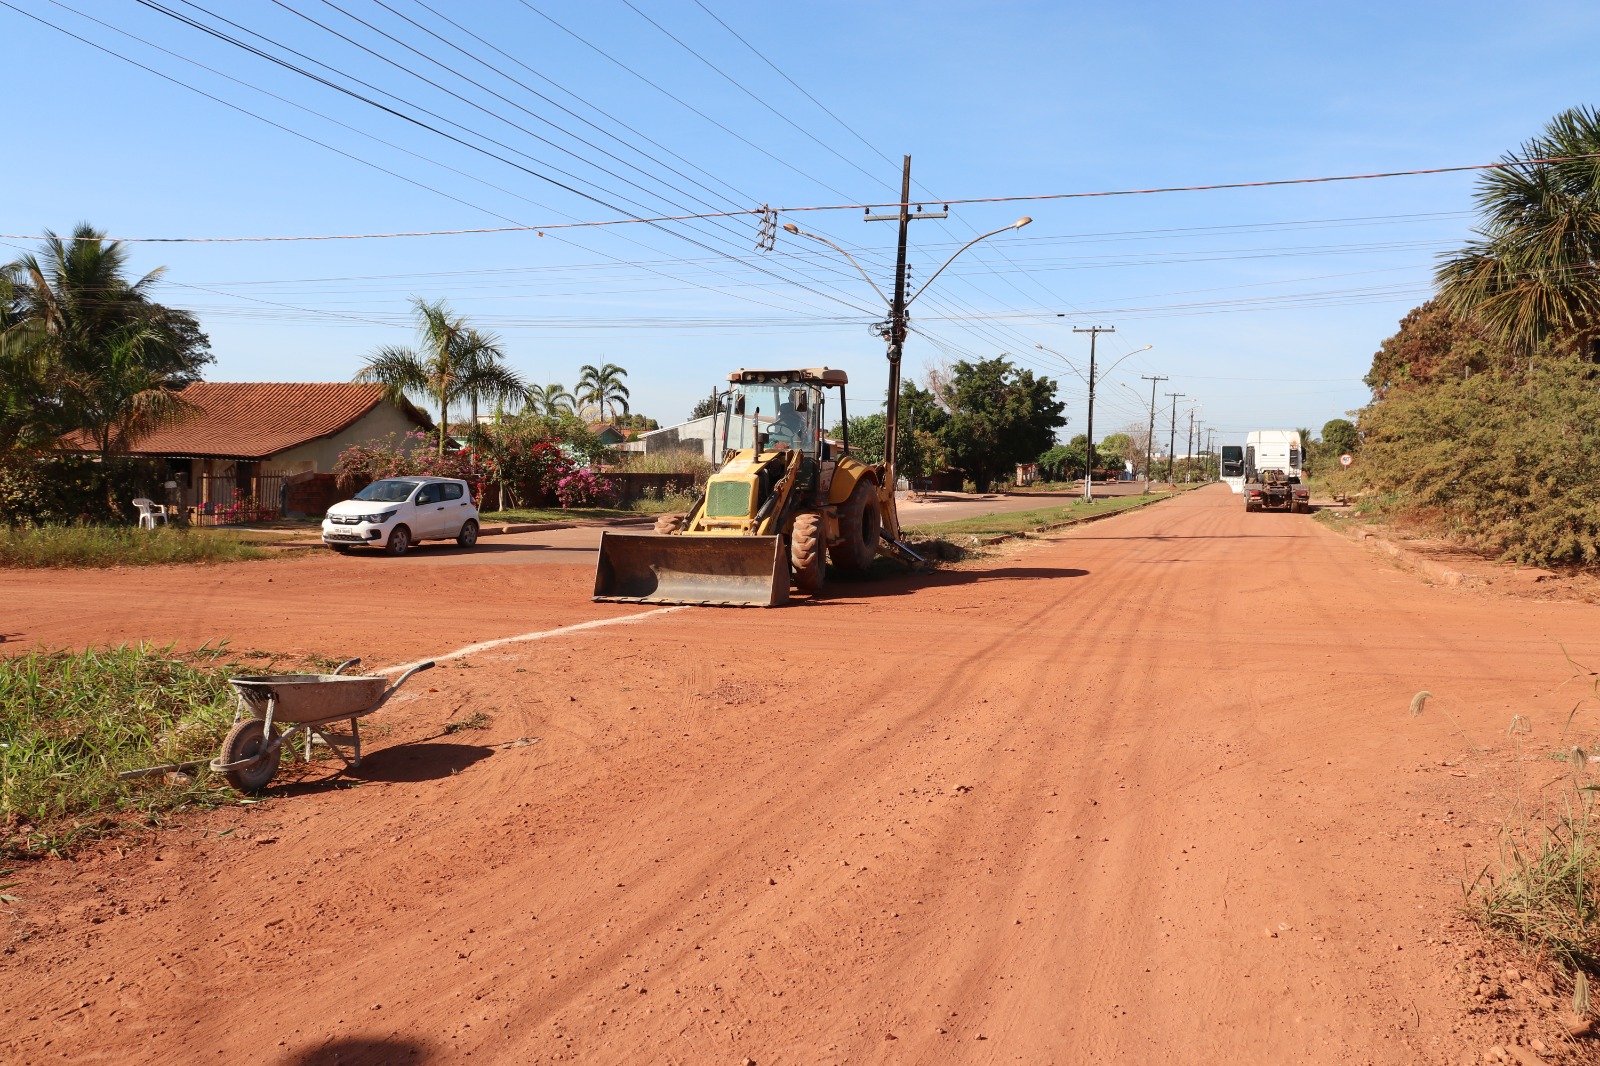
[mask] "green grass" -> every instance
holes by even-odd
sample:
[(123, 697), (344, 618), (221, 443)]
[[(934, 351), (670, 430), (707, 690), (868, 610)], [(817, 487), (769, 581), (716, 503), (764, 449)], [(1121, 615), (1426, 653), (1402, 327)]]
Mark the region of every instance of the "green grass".
[(1078, 501), (1070, 504), (1015, 512), (989, 514), (946, 522), (908, 527), (907, 532), (918, 537), (937, 538), (964, 535), (985, 536), (1020, 532), (1038, 527), (1141, 506), (1168, 496), (1153, 494), (1095, 500), (1089, 504)]
[(121, 527), (77, 525), (0, 528), (0, 567), (25, 568), (97, 568), (169, 564), (218, 563), (262, 558), (271, 554), (255, 544), (259, 537), (230, 531), (169, 528), (146, 530), (131, 526)]
[(230, 674), (262, 672), (259, 662), (245, 669), (224, 660), (220, 646), (185, 655), (142, 645), (73, 652), (32, 651), (0, 662), (0, 811), (0, 855), (20, 857), (63, 852), (124, 825), (139, 815), (150, 817), (182, 805), (232, 802), (235, 794), (203, 771), (169, 783), (161, 774), (123, 781), (118, 772), (215, 756), (234, 716), (234, 700), (226, 679)]

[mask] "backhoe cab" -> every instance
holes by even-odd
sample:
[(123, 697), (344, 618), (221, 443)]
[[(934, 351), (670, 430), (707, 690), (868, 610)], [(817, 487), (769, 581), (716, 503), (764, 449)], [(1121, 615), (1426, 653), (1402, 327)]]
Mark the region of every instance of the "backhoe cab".
[(825, 437), (828, 392), (837, 390), (840, 424), (847, 425), (844, 370), (822, 368), (793, 370), (741, 370), (732, 374), (713, 426), (723, 459), (688, 514), (661, 517), (653, 534), (603, 532), (593, 599), (603, 601), (720, 605), (771, 606), (786, 603), (791, 585), (814, 595), (823, 587), (826, 557), (842, 572), (864, 572), (880, 551), (916, 565), (922, 560), (901, 543), (894, 491), (883, 465), (866, 465), (848, 454), (848, 437), (836, 445)]

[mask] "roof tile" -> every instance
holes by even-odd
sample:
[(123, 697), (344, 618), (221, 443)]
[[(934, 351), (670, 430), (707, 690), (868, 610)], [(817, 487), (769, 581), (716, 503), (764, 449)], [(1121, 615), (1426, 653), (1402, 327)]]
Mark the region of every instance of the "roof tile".
[[(315, 439), (329, 436), (353, 424), (383, 400), (383, 388), (375, 384), (347, 383), (281, 383), (197, 382), (182, 390), (182, 398), (200, 408), (198, 414), (138, 439), (129, 451), (132, 455), (219, 457), (261, 459)], [(63, 439), (69, 448), (93, 448), (80, 432)], [(421, 415), (407, 404), (403, 405), (412, 415)]]

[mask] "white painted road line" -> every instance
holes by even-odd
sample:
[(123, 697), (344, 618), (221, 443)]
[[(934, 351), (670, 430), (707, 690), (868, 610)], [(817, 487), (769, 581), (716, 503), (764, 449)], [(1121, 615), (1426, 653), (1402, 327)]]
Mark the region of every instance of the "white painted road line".
[[(624, 616), (594, 620), (549, 630), (496, 639), (469, 645), (451, 652), (431, 657), (432, 662), (442, 662), (461, 658), (508, 644), (536, 641), (603, 627), (636, 623), (665, 614), (689, 609), (688, 605), (676, 605)], [(420, 659), (415, 661), (378, 670), (376, 675), (385, 675), (401, 673), (431, 659)]]

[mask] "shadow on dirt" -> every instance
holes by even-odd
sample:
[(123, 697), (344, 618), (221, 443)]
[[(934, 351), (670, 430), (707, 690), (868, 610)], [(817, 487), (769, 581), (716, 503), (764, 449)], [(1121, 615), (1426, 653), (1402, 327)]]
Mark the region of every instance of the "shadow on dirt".
[(423, 1063), (435, 1058), (431, 1049), (422, 1043), (403, 1039), (379, 1038), (346, 1038), (331, 1041), (295, 1052), (280, 1060), (280, 1066), (381, 1066), (394, 1063)]
[(444, 778), (460, 772), (495, 753), (490, 748), (476, 745), (433, 742), (420, 742), (381, 749), (363, 760), (359, 767), (346, 770), (346, 776), (363, 781), (399, 783), (413, 783)]
[(494, 753), (494, 749), (476, 745), (427, 741), (383, 747), (372, 747), (364, 740), (360, 767), (346, 767), (331, 755), (314, 756), (315, 761), (308, 767), (297, 761), (291, 766), (286, 751), (283, 765), (269, 789), (270, 793), (285, 796), (308, 796), (350, 788), (367, 782), (412, 783), (441, 779), (463, 771)]
[(988, 570), (938, 570), (923, 574), (904, 574), (867, 579), (835, 578), (831, 572), (818, 604), (832, 600), (864, 599), (913, 594), (923, 589), (971, 585), (993, 581), (1080, 578), (1089, 575), (1088, 570), (1069, 568), (1004, 567)]

